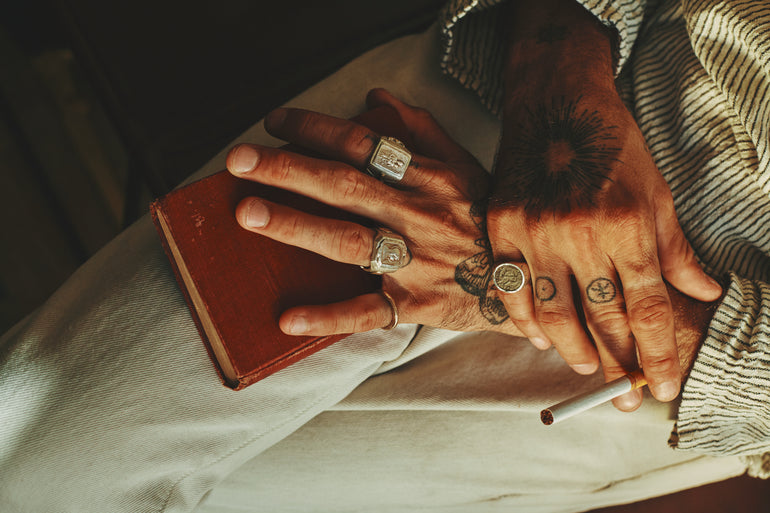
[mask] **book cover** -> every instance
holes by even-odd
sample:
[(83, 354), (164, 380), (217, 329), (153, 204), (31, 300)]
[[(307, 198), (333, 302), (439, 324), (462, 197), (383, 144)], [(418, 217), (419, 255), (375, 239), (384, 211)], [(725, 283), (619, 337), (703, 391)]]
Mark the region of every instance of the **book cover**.
[[(296, 194), (235, 177), (225, 170), (175, 190), (153, 202), (150, 208), (153, 221), (202, 339), (223, 382), (228, 387), (239, 390), (347, 336), (289, 336), (279, 330), (278, 316), (289, 307), (307, 304), (324, 304), (343, 300), (379, 289), (380, 279), (352, 265), (338, 263), (305, 250), (284, 244), (243, 229), (235, 219), (235, 208), (242, 198), (253, 195), (321, 216), (354, 220), (352, 215)], [(397, 113), (392, 107), (379, 107), (360, 116), (357, 120), (383, 135), (391, 135), (407, 141)]]

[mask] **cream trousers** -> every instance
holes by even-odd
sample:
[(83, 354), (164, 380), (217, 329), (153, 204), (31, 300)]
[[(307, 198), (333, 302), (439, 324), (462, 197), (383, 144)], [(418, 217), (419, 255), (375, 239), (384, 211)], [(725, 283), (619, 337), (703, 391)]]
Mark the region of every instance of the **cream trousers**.
[[(4, 512), (336, 512), (572, 512), (651, 497), (741, 474), (745, 467), (735, 458), (718, 459), (672, 450), (666, 445), (677, 407), (647, 398), (641, 410), (625, 415), (606, 405), (552, 427), (541, 426), (537, 412), (544, 406), (600, 383), (600, 375), (587, 378), (574, 374), (553, 351), (537, 352), (527, 341), (494, 334), (463, 334), (413, 326), (354, 335), (238, 393), (221, 386), (198, 336), (149, 218), (145, 216), (85, 264), (52, 298), (0, 340), (0, 509)], [(425, 107), (489, 169), (496, 150), (499, 121), (483, 110), (474, 96), (438, 72), (437, 30), (397, 40), (365, 55), (294, 100), (290, 104), (349, 118), (363, 110), (366, 90), (382, 85), (408, 103)], [(274, 144), (259, 123), (238, 140)], [(195, 176), (208, 174), (224, 167), (224, 151)]]

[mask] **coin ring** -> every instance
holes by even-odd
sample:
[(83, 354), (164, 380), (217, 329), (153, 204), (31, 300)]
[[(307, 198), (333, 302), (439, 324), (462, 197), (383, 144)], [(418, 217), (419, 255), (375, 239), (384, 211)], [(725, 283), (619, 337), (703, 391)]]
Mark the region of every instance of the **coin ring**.
[(520, 291), (525, 286), (526, 282), (525, 274), (522, 268), (518, 265), (509, 262), (498, 264), (493, 271), (493, 281), (496, 288), (502, 292), (508, 294), (512, 294)]

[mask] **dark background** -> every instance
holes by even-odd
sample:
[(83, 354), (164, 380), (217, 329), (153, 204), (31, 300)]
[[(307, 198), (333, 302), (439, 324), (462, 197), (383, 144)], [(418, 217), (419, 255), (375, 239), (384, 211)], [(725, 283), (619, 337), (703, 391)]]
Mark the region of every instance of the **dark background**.
[(425, 29), (434, 19), (443, 0), (392, 0), (381, 2), (340, 0), (300, 1), (225, 0), (220, 2), (65, 0), (35, 0), (20, 2), (0, 2), (0, 189), (14, 192), (0, 208), (0, 312), (0, 331), (4, 331), (48, 296), (78, 266), (127, 225), (146, 212), (149, 200), (170, 190), (268, 112), (364, 52), (388, 40)]

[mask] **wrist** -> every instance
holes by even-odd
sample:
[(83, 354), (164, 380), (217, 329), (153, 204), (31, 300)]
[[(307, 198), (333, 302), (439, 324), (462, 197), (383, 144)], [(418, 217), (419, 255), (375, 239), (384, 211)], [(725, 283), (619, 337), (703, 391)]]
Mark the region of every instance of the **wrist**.
[[(666, 282), (666, 285), (673, 308), (675, 321), (677, 345), (678, 344), (681, 369), (684, 377), (688, 376), (700, 348), (707, 336), (709, 326), (718, 307), (722, 302), (724, 295), (717, 300), (709, 303), (702, 302), (684, 295)], [(727, 291), (727, 287), (723, 283), (723, 290)]]
[(504, 13), (509, 28), (504, 69), (505, 94), (504, 109), (516, 109), (530, 95), (568, 96), (572, 97), (606, 91), (615, 91), (614, 78), (613, 47), (615, 36), (614, 31), (604, 26), (591, 14), (573, 0), (542, 0), (538, 2), (511, 2)]

